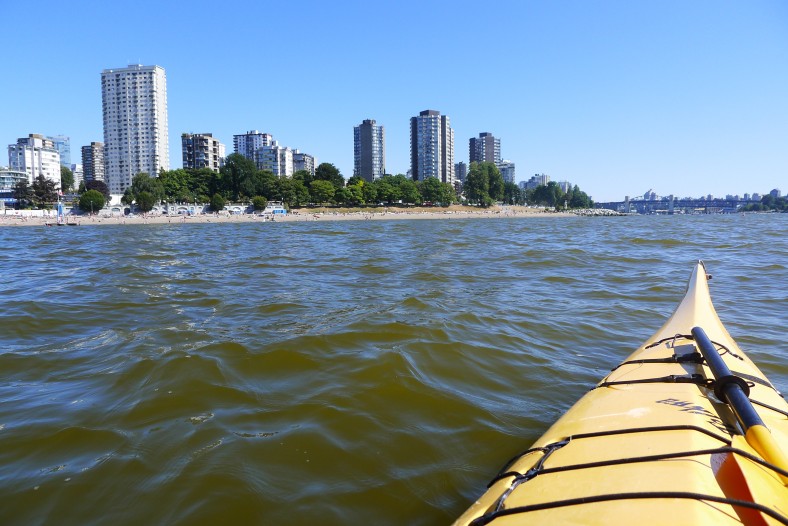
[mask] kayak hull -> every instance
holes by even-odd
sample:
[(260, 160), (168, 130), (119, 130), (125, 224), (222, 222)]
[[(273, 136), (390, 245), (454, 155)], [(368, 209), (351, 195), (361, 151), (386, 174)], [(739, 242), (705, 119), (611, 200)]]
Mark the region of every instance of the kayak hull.
[[(788, 492), (778, 467), (776, 471), (751, 444), (769, 440), (778, 449), (788, 446), (788, 405), (755, 364), (740, 350), (718, 318), (710, 298), (706, 269), (700, 262), (692, 273), (686, 295), (673, 314), (656, 333), (563, 415), (539, 440), (502, 470), (484, 495), (459, 518), (455, 524), (614, 524), (630, 519), (642, 524), (783, 524), (781, 517), (788, 516)], [(702, 327), (733, 374), (749, 383), (749, 396), (765, 426), (755, 433), (769, 433), (769, 437), (746, 437), (731, 407), (714, 394), (714, 375), (701, 359), (691, 333), (693, 327)]]

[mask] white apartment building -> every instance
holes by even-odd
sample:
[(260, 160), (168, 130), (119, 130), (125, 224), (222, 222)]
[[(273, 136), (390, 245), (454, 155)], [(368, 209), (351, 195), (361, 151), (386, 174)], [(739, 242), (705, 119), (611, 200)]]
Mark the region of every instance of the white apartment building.
[(106, 181), (112, 194), (123, 194), (135, 175), (144, 172), (156, 177), (161, 170), (169, 170), (169, 154), (166, 76), (164, 68), (157, 66), (130, 65), (125, 68), (103, 70), (101, 75), (103, 111)]
[(455, 167), (454, 158), (454, 132), (450, 125), (449, 116), (442, 116), (438, 111), (430, 110), (421, 111), (418, 117), (411, 117), (411, 173), (414, 180), (420, 181), (430, 177), (437, 177), (441, 182), (454, 184), (455, 180), (454, 171)]
[(291, 148), (279, 145), (277, 141), (272, 141), (271, 145), (265, 146), (257, 151), (258, 160), (257, 165), (258, 170), (267, 170), (272, 172), (278, 177), (288, 177), (292, 176), (294, 172), (293, 151)]
[(263, 147), (270, 146), (273, 142), (273, 138), (271, 134), (260, 132), (256, 130), (251, 130), (244, 134), (234, 135), (233, 138), (234, 153), (240, 154), (259, 165), (257, 154)]
[(70, 167), (74, 177), (74, 189), (78, 189), (81, 183), (84, 182), (84, 173), (82, 164), (72, 164)]
[(524, 190), (535, 188), (539, 186), (543, 186), (550, 182), (550, 176), (545, 174), (536, 174), (528, 180), (520, 183), (520, 188)]
[(60, 166), (60, 155), (53, 142), (53, 141), (39, 134), (29, 134), (28, 137), (18, 139), (17, 143), (8, 146), (9, 165), (10, 171), (26, 172), (30, 184), (41, 175), (56, 183), (56, 187), (60, 188), (61, 177)]
[(504, 160), (497, 163), (497, 167), (499, 170), (505, 183), (515, 183), (515, 163), (509, 160)]

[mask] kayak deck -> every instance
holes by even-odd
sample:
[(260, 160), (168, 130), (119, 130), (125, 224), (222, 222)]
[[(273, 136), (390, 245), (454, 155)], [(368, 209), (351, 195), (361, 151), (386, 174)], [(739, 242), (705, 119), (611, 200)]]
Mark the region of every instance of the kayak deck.
[(529, 449), (509, 463), (493, 480), (487, 492), (454, 524), (612, 524), (631, 519), (643, 524), (788, 524), (788, 466), (768, 462), (748, 443), (731, 407), (714, 394), (715, 380), (692, 334), (693, 327), (702, 327), (733, 374), (747, 382), (750, 399), (776, 445), (788, 445), (788, 404), (754, 364), (737, 346), (720, 321), (710, 300), (705, 267), (699, 262), (690, 279), (687, 293), (674, 313), (658, 332), (576, 403)]

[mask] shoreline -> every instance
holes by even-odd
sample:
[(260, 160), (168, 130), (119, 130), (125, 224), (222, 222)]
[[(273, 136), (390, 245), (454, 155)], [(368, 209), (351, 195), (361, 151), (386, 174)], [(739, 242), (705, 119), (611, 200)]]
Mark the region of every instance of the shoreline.
[(58, 225), (56, 216), (30, 217), (6, 213), (0, 216), (0, 226), (18, 227), (43, 226), (49, 227), (62, 226), (85, 226), (151, 224), (193, 224), (226, 223), (299, 222), (380, 220), (401, 220), (414, 219), (425, 220), (448, 219), (480, 219), (546, 217), (574, 217), (578, 215), (571, 212), (555, 212), (519, 206), (493, 207), (486, 209), (471, 209), (467, 207), (452, 206), (447, 208), (429, 209), (420, 208), (414, 209), (387, 208), (382, 210), (366, 211), (347, 209), (300, 209), (289, 213), (272, 221), (257, 214), (231, 214), (225, 211), (217, 213), (193, 215), (193, 216), (157, 214), (123, 216), (119, 215), (72, 215), (66, 216), (67, 223)]

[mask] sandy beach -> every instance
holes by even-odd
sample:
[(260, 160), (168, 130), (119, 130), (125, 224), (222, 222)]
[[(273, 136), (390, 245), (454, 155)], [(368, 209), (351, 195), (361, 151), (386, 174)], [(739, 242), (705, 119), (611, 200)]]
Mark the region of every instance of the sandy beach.
[[(336, 209), (324, 208), (295, 210), (283, 216), (277, 216), (273, 222), (303, 222), (365, 220), (460, 219), (478, 218), (482, 219), (544, 217), (566, 217), (574, 215), (570, 213), (545, 211), (544, 209), (518, 206), (498, 207), (483, 209), (456, 205), (446, 208), (378, 208), (366, 210), (352, 209)], [(13, 210), (6, 210), (4, 214), (0, 214), (0, 226), (87, 226), (141, 224), (188, 224), (221, 223), (258, 223), (272, 221), (257, 214), (231, 214), (225, 211), (211, 214), (183, 215), (152, 214), (127, 216), (119, 215), (66, 215), (66, 225), (58, 225), (54, 214), (44, 217), (27, 217)]]

